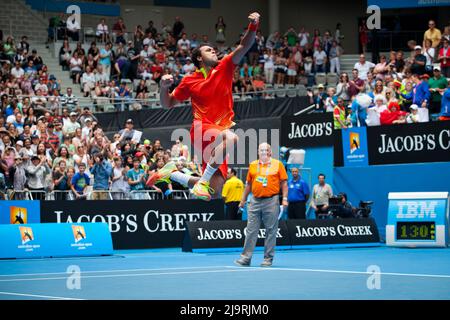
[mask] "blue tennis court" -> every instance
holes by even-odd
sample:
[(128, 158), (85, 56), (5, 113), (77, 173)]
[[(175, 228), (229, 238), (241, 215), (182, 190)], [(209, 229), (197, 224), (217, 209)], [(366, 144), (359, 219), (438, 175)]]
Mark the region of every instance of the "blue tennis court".
[[(233, 263), (240, 253), (216, 253), (212, 254), (184, 253), (177, 249), (153, 250), (116, 251), (114, 256), (85, 258), (14, 260), (0, 261), (0, 299), (126, 299), (137, 300), (142, 299), (195, 300), (228, 299), (237, 300), (262, 299), (266, 300), (288, 299), (450, 299), (450, 249), (400, 249), (381, 246), (374, 248), (354, 248), (277, 251), (273, 268), (261, 268), (262, 252), (256, 252), (251, 267), (237, 267)], [(67, 271), (70, 266), (77, 266), (80, 270), (80, 289), (69, 290), (67, 286), (69, 275)], [(373, 282), (371, 270), (379, 270), (379, 279)], [(373, 290), (369, 289), (368, 282), (379, 284)]]

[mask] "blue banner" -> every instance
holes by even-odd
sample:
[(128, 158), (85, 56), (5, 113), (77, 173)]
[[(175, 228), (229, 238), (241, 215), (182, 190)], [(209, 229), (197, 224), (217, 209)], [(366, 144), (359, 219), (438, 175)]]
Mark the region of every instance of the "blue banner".
[(368, 166), (368, 153), (367, 138), (366, 127), (354, 127), (356, 128), (342, 129), (342, 138), (344, 161), (344, 166)]
[(24, 200), (14, 200), (12, 201), (0, 201), (0, 224), (27, 224), (40, 223), (40, 201)]
[(439, 7), (450, 6), (450, 0), (368, 0), (368, 6), (372, 5), (376, 5), (383, 9), (406, 8), (430, 7)]
[(56, 224), (50, 223), (45, 224), (4, 225), (0, 225), (0, 239), (2, 239), (2, 244), (0, 247), (0, 259), (27, 258), (58, 257), (74, 257), (83, 256), (112, 255), (113, 251), (111, 235), (107, 223)]

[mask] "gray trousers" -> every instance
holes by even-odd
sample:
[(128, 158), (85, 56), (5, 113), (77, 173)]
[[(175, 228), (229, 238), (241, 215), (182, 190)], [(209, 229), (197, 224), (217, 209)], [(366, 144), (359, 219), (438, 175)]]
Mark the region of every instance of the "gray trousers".
[(241, 255), (241, 259), (247, 262), (251, 260), (256, 244), (260, 227), (262, 221), (266, 230), (264, 246), (264, 260), (272, 261), (275, 253), (276, 237), (278, 230), (278, 219), (280, 208), (278, 195), (268, 198), (259, 199), (252, 198), (248, 210), (247, 232), (243, 251)]

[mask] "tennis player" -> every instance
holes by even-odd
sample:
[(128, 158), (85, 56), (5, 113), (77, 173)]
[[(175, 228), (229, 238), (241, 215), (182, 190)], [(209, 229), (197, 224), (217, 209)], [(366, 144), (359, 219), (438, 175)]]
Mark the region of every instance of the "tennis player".
[(232, 93), (232, 79), (236, 67), (254, 43), (256, 32), (258, 28), (260, 15), (256, 12), (249, 15), (250, 22), (247, 31), (236, 49), (220, 61), (214, 48), (208, 44), (202, 44), (192, 52), (192, 60), (197, 68), (193, 74), (185, 76), (173, 92), (169, 94), (169, 89), (174, 81), (172, 75), (163, 75), (160, 84), (160, 95), (161, 105), (165, 108), (170, 108), (180, 102), (191, 98), (193, 116), (194, 120), (191, 129), (191, 140), (194, 145), (194, 150), (202, 152), (203, 174), (201, 178), (188, 176), (176, 170), (175, 162), (170, 162), (163, 168), (149, 178), (146, 185), (152, 185), (156, 181), (162, 178), (168, 178), (190, 188), (194, 197), (207, 201), (221, 196), (223, 186), (226, 180), (227, 172), (226, 150), (234, 147), (238, 140), (236, 135), (228, 129), (235, 125), (233, 121), (234, 117)]

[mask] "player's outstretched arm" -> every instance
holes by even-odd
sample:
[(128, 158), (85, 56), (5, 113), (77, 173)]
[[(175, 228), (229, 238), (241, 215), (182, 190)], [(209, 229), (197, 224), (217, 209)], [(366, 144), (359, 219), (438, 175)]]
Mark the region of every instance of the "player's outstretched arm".
[(160, 102), (162, 107), (165, 108), (170, 108), (177, 104), (178, 102), (173, 96), (173, 95), (169, 93), (169, 89), (174, 82), (173, 76), (168, 74), (167, 75), (163, 75), (160, 82)]
[(241, 60), (246, 54), (253, 44), (255, 40), (256, 32), (259, 24), (260, 14), (255, 12), (250, 14), (248, 18), (249, 18), (250, 22), (249, 27), (242, 40), (238, 47), (233, 51), (233, 55), (232, 59), (234, 64), (238, 64)]

